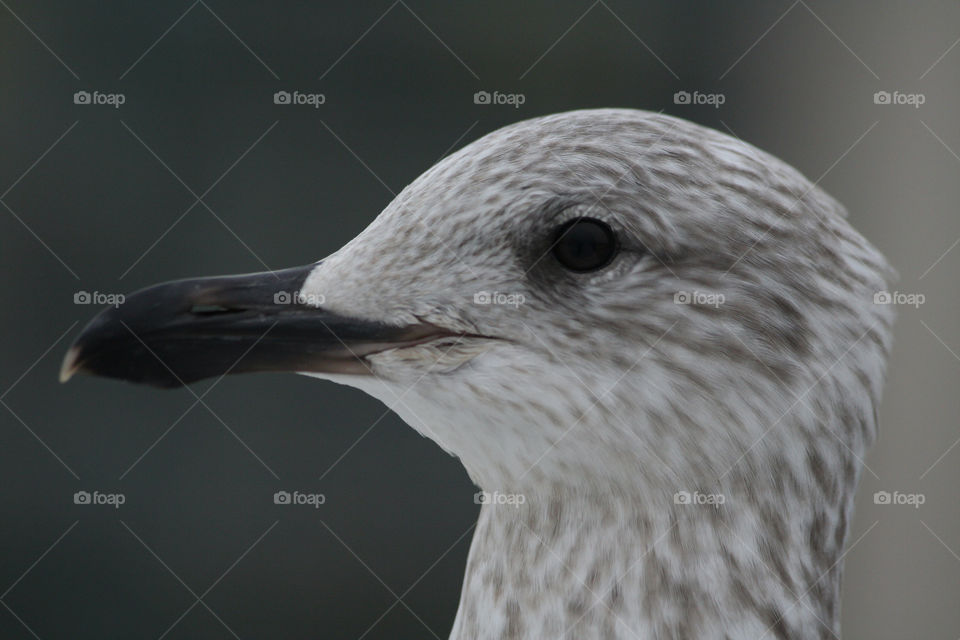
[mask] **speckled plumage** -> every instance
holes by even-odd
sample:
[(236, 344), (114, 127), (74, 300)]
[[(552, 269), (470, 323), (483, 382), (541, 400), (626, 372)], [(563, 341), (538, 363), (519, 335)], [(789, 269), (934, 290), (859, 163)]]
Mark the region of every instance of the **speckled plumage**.
[[(423, 321), (486, 338), (446, 339), (368, 356), (375, 376), (321, 375), (368, 391), (396, 410), (409, 424), (461, 459), (472, 479), (486, 491), (524, 496), (524, 504), (489, 504), (482, 506), (452, 637), (458, 640), (557, 638), (828, 638), (838, 634), (842, 559), (862, 457), (873, 437), (893, 317), (889, 305), (873, 305), (874, 292), (887, 289), (891, 273), (881, 255), (848, 224), (842, 206), (786, 164), (740, 141), (679, 119), (640, 111), (604, 109), (558, 114), (515, 124), (487, 135), (437, 164), (408, 186), (361, 235), (321, 263), (306, 281), (303, 293), (323, 296), (324, 306), (346, 315), (399, 324)], [(617, 232), (622, 248), (611, 266), (589, 275), (566, 272), (548, 252), (554, 228), (577, 215), (603, 219)], [(723, 295), (723, 304), (677, 304), (677, 291)], [(475, 293), (522, 294), (520, 305), (474, 303)], [(677, 493), (722, 495), (723, 505), (677, 504)]]

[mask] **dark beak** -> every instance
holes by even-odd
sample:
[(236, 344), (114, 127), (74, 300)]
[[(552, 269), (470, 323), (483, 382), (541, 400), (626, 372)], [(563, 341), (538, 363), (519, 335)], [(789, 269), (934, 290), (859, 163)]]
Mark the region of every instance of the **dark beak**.
[(180, 280), (156, 285), (128, 295), (122, 304), (105, 309), (87, 325), (65, 356), (60, 375), (62, 383), (79, 372), (161, 387), (177, 387), (206, 378), (233, 373), (263, 371), (318, 372), (369, 375), (370, 371), (363, 358), (371, 353), (452, 335), (432, 325), (394, 326), (339, 315), (297, 299), (302, 283), (317, 264), (256, 274)]

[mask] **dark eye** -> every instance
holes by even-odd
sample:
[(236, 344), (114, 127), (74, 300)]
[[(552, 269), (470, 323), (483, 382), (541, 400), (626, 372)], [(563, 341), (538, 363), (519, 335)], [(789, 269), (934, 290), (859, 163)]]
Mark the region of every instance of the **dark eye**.
[(596, 270), (606, 266), (612, 261), (617, 252), (617, 239), (612, 229), (605, 222), (591, 218), (582, 217), (570, 220), (556, 230), (552, 247), (553, 256), (566, 268), (575, 272), (587, 272)]

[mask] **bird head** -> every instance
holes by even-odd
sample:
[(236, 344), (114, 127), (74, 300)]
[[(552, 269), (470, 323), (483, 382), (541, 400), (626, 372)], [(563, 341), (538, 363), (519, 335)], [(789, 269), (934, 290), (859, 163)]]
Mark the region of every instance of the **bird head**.
[(775, 477), (786, 468), (809, 474), (844, 468), (871, 440), (892, 321), (889, 306), (874, 304), (874, 293), (887, 289), (889, 270), (881, 256), (848, 224), (843, 207), (793, 169), (744, 142), (678, 119), (640, 111), (607, 109), (559, 114), (525, 121), (491, 133), (441, 161), (405, 188), (369, 227), (339, 251), (313, 265), (278, 272), (171, 282), (137, 292), (91, 321), (67, 355), (62, 376), (80, 371), (162, 386), (178, 386), (205, 377), (249, 371), (296, 371), (358, 387), (382, 400), (414, 427), (460, 458), (475, 481), (490, 488), (578, 482), (618, 489), (703, 486), (723, 478)]

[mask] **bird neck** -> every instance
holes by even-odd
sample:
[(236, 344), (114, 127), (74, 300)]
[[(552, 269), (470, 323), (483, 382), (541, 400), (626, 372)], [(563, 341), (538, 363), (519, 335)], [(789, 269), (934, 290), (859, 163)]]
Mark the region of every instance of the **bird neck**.
[(450, 640), (553, 638), (569, 637), (581, 639), (724, 638), (833, 638), (839, 634), (839, 604), (842, 555), (850, 499), (834, 507), (792, 500), (763, 498), (763, 492), (725, 487), (723, 494), (660, 495), (654, 499), (616, 492), (553, 491), (494, 496), (481, 510), (470, 553), (460, 605)]

